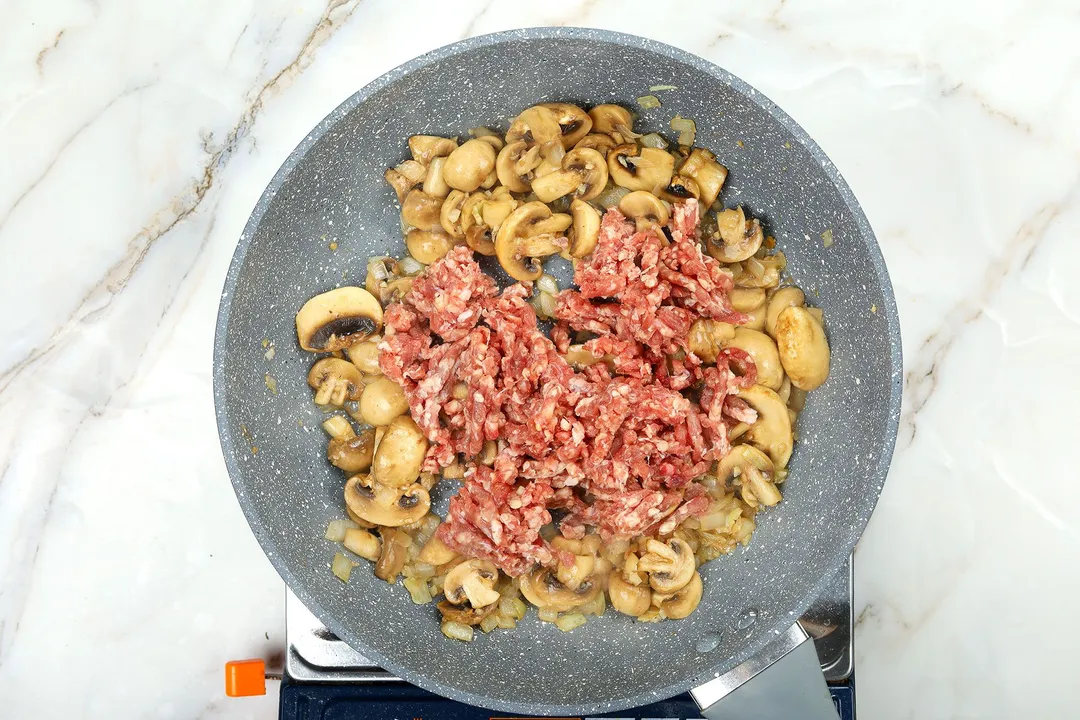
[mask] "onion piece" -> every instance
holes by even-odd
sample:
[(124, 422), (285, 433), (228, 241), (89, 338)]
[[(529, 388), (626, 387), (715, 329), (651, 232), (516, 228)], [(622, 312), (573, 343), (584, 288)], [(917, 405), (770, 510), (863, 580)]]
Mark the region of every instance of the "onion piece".
[(608, 209), (617, 206), (623, 197), (629, 193), (630, 189), (620, 186), (614, 185), (606, 190), (599, 196), (594, 201), (602, 207)]
[(656, 133), (650, 133), (642, 136), (640, 139), (641, 144), (645, 147), (660, 149), (666, 149), (668, 146), (668, 142), (660, 135)]
[(343, 542), (347, 529), (358, 528), (357, 524), (351, 520), (347, 519), (339, 519), (331, 521), (328, 525), (324, 536), (326, 540), (334, 542)]
[(536, 282), (537, 287), (540, 291), (548, 293), (553, 295), (559, 292), (558, 284), (554, 277), (544, 273)]
[(573, 612), (562, 616), (555, 621), (555, 625), (563, 632), (568, 632), (585, 624), (586, 620), (585, 615), (579, 612)]
[(556, 306), (556, 302), (555, 297), (551, 294), (546, 292), (542, 292), (539, 297), (539, 303), (541, 312), (544, 317), (550, 318), (554, 317)]
[(403, 582), (404, 587), (407, 589), (413, 602), (422, 605), (431, 602), (432, 598), (427, 583), (426, 579), (415, 576), (406, 578)]
[(423, 271), (425, 266), (413, 257), (407, 255), (399, 262), (399, 270), (406, 276), (413, 276), (417, 275)]
[(636, 98), (637, 104), (646, 110), (661, 107), (662, 104), (659, 99), (654, 95), (645, 95)]
[(654, 85), (649, 87), (650, 92), (665, 91), (674, 90), (678, 89), (677, 86), (671, 85)]
[(390, 274), (381, 258), (378, 258), (368, 262), (368, 270), (378, 282), (386, 280), (390, 277)]
[(442, 633), (447, 637), (465, 642), (471, 642), (474, 637), (474, 632), (472, 627), (461, 623), (450, 621), (442, 622), (441, 629)]
[(696, 135), (696, 124), (692, 119), (680, 117), (677, 113), (674, 118), (670, 121), (670, 126), (672, 130), (679, 133), (678, 141), (679, 145), (685, 146), (689, 146), (693, 145)]
[(334, 575), (344, 582), (348, 582), (353, 568), (359, 564), (352, 561), (342, 553), (338, 553), (334, 556), (331, 568)]

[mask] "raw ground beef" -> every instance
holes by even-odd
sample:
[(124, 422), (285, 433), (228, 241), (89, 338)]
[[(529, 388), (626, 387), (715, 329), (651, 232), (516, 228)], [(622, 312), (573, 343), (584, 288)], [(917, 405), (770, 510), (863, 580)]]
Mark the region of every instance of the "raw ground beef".
[[(385, 375), (403, 386), (413, 418), (432, 443), (424, 467), (432, 473), (460, 458), (466, 463), (465, 478), (438, 533), (445, 544), (464, 554), (491, 560), (512, 576), (560, 559), (539, 532), (557, 510), (559, 532), (568, 537), (582, 537), (591, 525), (606, 540), (672, 531), (683, 519), (704, 513), (710, 501), (703, 487), (693, 481), (729, 450), (728, 429), (738, 422), (754, 422), (755, 411), (733, 393), (754, 383), (757, 371), (746, 352), (725, 349), (714, 366), (705, 366), (687, 347), (688, 328), (699, 316), (738, 324), (747, 318), (732, 309), (728, 296), (733, 284), (730, 273), (701, 251), (696, 237), (699, 208), (693, 199), (674, 208), (669, 241), (658, 231), (639, 232), (617, 209), (604, 214), (597, 249), (575, 272), (576, 289), (559, 293), (552, 340), (539, 330), (526, 285), (516, 284), (499, 293), (492, 279), (480, 270), (467, 246), (457, 247), (415, 281), (411, 292), (385, 312), (386, 333), (379, 362)], [(591, 333), (583, 348), (602, 361), (576, 372), (563, 356), (574, 332)], [(474, 460), (487, 440), (499, 440), (499, 451), (492, 468)]]

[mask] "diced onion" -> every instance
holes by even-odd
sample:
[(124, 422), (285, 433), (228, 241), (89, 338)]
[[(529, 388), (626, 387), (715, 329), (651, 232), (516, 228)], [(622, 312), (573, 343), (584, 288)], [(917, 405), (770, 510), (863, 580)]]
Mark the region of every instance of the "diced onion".
[(324, 536), (326, 540), (334, 542), (343, 542), (347, 529), (359, 527), (356, 523), (348, 519), (338, 519), (332, 521), (328, 524), (326, 532)]
[(654, 95), (645, 95), (636, 98), (636, 102), (645, 110), (661, 107), (661, 101)]
[(679, 133), (678, 142), (680, 145), (687, 146), (693, 145), (696, 135), (696, 123), (691, 119), (676, 115), (670, 122), (670, 126), (672, 130)]
[(334, 575), (344, 582), (348, 582), (353, 568), (359, 564), (352, 561), (342, 553), (338, 553), (334, 556), (331, 568)]
[(539, 304), (542, 315), (548, 318), (554, 317), (556, 306), (556, 298), (551, 294), (543, 291), (540, 295)]
[(474, 637), (474, 632), (472, 627), (461, 623), (450, 621), (442, 622), (441, 630), (446, 637), (466, 642), (471, 642)]
[(667, 141), (660, 135), (656, 133), (650, 133), (642, 136), (640, 139), (641, 144), (645, 147), (660, 149), (666, 149), (668, 145)]
[(585, 624), (586, 620), (585, 615), (579, 612), (574, 612), (562, 616), (555, 621), (555, 625), (563, 632), (568, 632)]
[(497, 614), (497, 619), (498, 627), (505, 629), (514, 629), (516, 626), (516, 620), (512, 617), (502, 614)]
[(827, 229), (821, 233), (821, 239), (822, 237), (824, 247), (828, 248), (832, 246), (834, 241), (833, 238), (833, 234), (831, 229)]
[(623, 197), (629, 193), (629, 189), (621, 186), (613, 185), (596, 198), (595, 202), (606, 209), (617, 206)]
[(432, 597), (429, 591), (426, 579), (414, 576), (404, 579), (403, 584), (410, 594), (412, 601), (416, 604), (425, 604), (431, 601)]
[(368, 270), (376, 280), (381, 281), (388, 279), (390, 275), (385, 265), (381, 259), (376, 259), (369, 263)]
[(678, 89), (677, 86), (671, 85), (654, 85), (649, 87), (650, 92), (665, 91), (674, 90)]
[(498, 616), (495, 614), (490, 614), (482, 620), (479, 627), (483, 632), (488, 633), (498, 627)]
[(273, 360), (276, 354), (276, 350), (275, 346), (271, 345), (264, 355), (265, 359), (269, 360)]
[(543, 608), (538, 610), (538, 617), (541, 621), (548, 622), (555, 622), (559, 617), (559, 612), (549, 608)]
[(424, 270), (425, 266), (417, 260), (411, 256), (406, 256), (399, 262), (399, 268), (402, 273), (407, 276), (413, 276), (419, 274)]
[(558, 284), (554, 277), (544, 273), (537, 281), (537, 286), (539, 290), (553, 295), (559, 292)]
[(267, 373), (264, 377), (264, 381), (267, 388), (272, 394), (277, 395), (277, 382), (274, 377)]

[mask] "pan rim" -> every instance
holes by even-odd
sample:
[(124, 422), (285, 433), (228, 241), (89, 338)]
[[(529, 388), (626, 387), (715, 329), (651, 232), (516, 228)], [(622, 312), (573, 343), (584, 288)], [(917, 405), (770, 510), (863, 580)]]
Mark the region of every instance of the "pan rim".
[[(878, 500), (890, 467), (899, 425), (903, 379), (902, 349), (898, 313), (892, 286), (876, 236), (853, 191), (827, 155), (795, 120), (758, 90), (726, 70), (694, 54), (652, 39), (608, 30), (572, 27), (536, 27), (492, 33), (470, 38), (432, 50), (386, 72), (347, 98), (308, 132), (276, 172), (253, 209), (235, 249), (225, 279), (216, 320), (214, 344), (213, 391), (219, 438), (229, 477), (251, 531), (279, 575), (314, 615), (339, 637), (395, 675), (419, 687), (460, 702), (501, 711), (524, 714), (573, 715), (618, 711), (663, 700), (684, 692), (736, 666), (761, 651), (774, 635), (790, 627), (789, 617), (799, 617), (821, 593), (855, 547)], [(235, 450), (237, 437), (227, 417), (225, 398), (224, 356), (231, 309), (231, 300), (255, 232), (276, 194), (308, 151), (349, 112), (391, 83), (428, 65), (459, 54), (504, 43), (535, 39), (546, 40), (588, 39), (657, 53), (712, 75), (751, 100), (799, 140), (822, 169), (852, 217), (868, 253), (883, 294), (882, 306), (890, 344), (890, 383), (885, 436), (881, 444), (881, 455), (872, 475), (876, 487), (870, 508), (860, 522), (848, 527), (829, 571), (821, 576), (787, 617), (781, 615), (735, 655), (704, 662), (702, 672), (658, 689), (602, 702), (570, 704), (535, 704), (500, 700), (446, 685), (426, 675), (407, 668), (371, 648), (334, 617), (316, 598), (303, 589), (279, 552), (271, 531), (245, 501), (246, 491), (238, 479), (244, 470)]]

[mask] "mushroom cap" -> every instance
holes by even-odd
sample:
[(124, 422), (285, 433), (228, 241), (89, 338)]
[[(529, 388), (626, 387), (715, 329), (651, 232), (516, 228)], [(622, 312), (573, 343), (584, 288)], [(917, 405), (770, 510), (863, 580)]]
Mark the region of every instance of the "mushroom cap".
[(340, 406), (346, 401), (354, 401), (360, 398), (364, 388), (363, 378), (358, 368), (349, 361), (333, 357), (327, 357), (316, 362), (309, 371), (307, 379), (309, 386), (317, 391), (318, 404)]
[(542, 160), (538, 146), (531, 146), (523, 140), (508, 142), (497, 155), (495, 169), (499, 182), (513, 192), (525, 193), (530, 191), (534, 171), (541, 164)]
[(690, 153), (679, 169), (680, 175), (687, 176), (694, 179), (697, 184), (699, 192), (698, 198), (703, 209), (710, 207), (715, 201), (727, 177), (727, 168), (716, 161), (715, 155), (704, 148), (695, 148)]
[(597, 133), (609, 134), (620, 131), (620, 127), (628, 129), (632, 128), (633, 122), (633, 117), (629, 110), (619, 105), (613, 104), (601, 104), (593, 107), (588, 113), (592, 121), (592, 132)]
[(779, 352), (779, 358), (793, 385), (804, 391), (812, 391), (824, 383), (828, 376), (830, 367), (830, 350), (824, 328), (810, 310), (802, 306), (792, 306), (783, 309), (777, 317), (774, 332)]
[(700, 574), (695, 571), (686, 585), (668, 596), (664, 594), (657, 594), (656, 599), (666, 618), (673, 619), (683, 619), (689, 616), (698, 606), (702, 597), (703, 587)]
[(443, 180), (452, 188), (467, 192), (475, 191), (496, 167), (496, 151), (491, 144), (478, 139), (471, 139), (455, 149), (447, 158), (443, 168)]
[(586, 148), (593, 149), (600, 153), (606, 159), (607, 154), (617, 145), (610, 135), (594, 132), (583, 137), (574, 147), (578, 149)]
[(647, 552), (638, 561), (638, 571), (649, 572), (649, 582), (653, 590), (662, 593), (672, 593), (686, 585), (690, 580), (696, 569), (696, 563), (693, 551), (688, 543), (675, 536), (665, 543), (651, 538), (646, 540), (645, 547)]
[(505, 137), (507, 145), (520, 141), (524, 141), (529, 145), (541, 145), (561, 138), (562, 132), (556, 112), (550, 108), (543, 105), (536, 105), (528, 108), (521, 112), (512, 123)]
[(482, 608), (497, 602), (501, 595), (493, 589), (499, 577), (498, 569), (489, 560), (471, 559), (457, 565), (446, 576), (443, 588), (447, 601), (456, 605), (463, 605), (466, 601), (474, 608)]
[(374, 429), (369, 429), (351, 438), (345, 439), (331, 439), (328, 444), (327, 453), (328, 460), (335, 466), (348, 473), (355, 473), (367, 470), (370, 466), (372, 461), (374, 445)]
[(740, 474), (748, 467), (752, 467), (763, 473), (770, 475), (774, 472), (774, 465), (771, 459), (756, 447), (746, 444), (735, 445), (717, 464), (716, 475), (719, 481), (727, 485), (733, 484), (737, 469)]
[(441, 208), (443, 204), (443, 199), (429, 195), (421, 189), (414, 189), (408, 192), (402, 204), (401, 217), (405, 224), (423, 229), (432, 229), (439, 225)]
[(461, 190), (455, 189), (450, 192), (441, 205), (439, 223), (443, 231), (456, 240), (462, 239), (464, 235), (462, 224), (464, 203), (469, 199), (469, 194)]
[(717, 224), (720, 243), (715, 237), (707, 238), (706, 247), (707, 252), (719, 261), (728, 263), (739, 262), (751, 258), (760, 248), (764, 239), (764, 234), (759, 221), (755, 218), (747, 219), (742, 207), (717, 212)]
[(606, 155), (610, 177), (615, 184), (633, 190), (652, 190), (665, 187), (669, 184), (674, 170), (674, 159), (672, 155), (658, 148), (640, 147), (635, 144), (624, 144), (614, 148)]
[(363, 288), (355, 287), (342, 287), (316, 296), (307, 301), (297, 314), (296, 325), (299, 344), (305, 350), (312, 352), (331, 352), (344, 349), (381, 331), (383, 320), (382, 307), (374, 296)]
[(691, 177), (683, 175), (676, 175), (671, 180), (666, 187), (664, 187), (660, 194), (663, 199), (673, 203), (681, 202), (691, 198), (700, 198), (700, 190), (697, 182)]
[(502, 267), (511, 277), (524, 282), (532, 282), (539, 278), (543, 270), (536, 257), (559, 253), (564, 246), (556, 242), (557, 234), (566, 230), (572, 222), (571, 216), (564, 214), (554, 214), (546, 204), (538, 201), (521, 204), (508, 216), (500, 228), (496, 237), (495, 246), (496, 255)]
[(795, 286), (777, 288), (768, 299), (768, 306), (766, 314), (766, 332), (775, 338), (775, 329), (776, 321), (780, 313), (788, 307), (805, 305), (805, 295), (801, 289)]
[(778, 390), (782, 385), (785, 375), (776, 343), (771, 337), (760, 331), (748, 328), (738, 327), (734, 329), (734, 337), (726, 342), (724, 346), (740, 348), (749, 354), (757, 369), (757, 382), (774, 390)]
[(403, 414), (393, 419), (387, 427), (376, 447), (372, 464), (372, 475), (379, 484), (395, 488), (408, 486), (417, 480), (428, 448), (428, 440), (409, 415)]
[(382, 527), (397, 527), (415, 522), (426, 515), (430, 507), (430, 496), (424, 488), (416, 484), (402, 488), (391, 488), (376, 482), (368, 475), (357, 474), (348, 479), (345, 486), (344, 497), (349, 511), (365, 521)]
[(430, 265), (445, 256), (456, 243), (454, 238), (441, 230), (424, 230), (413, 228), (406, 235), (405, 241), (406, 247), (410, 255), (419, 262), (425, 265)]
[(758, 418), (744, 436), (750, 443), (769, 455), (775, 467), (780, 468), (786, 467), (792, 451), (793, 443), (791, 422), (786, 405), (774, 391), (761, 385), (755, 385), (738, 391), (738, 396), (747, 402), (758, 414)]
[(569, 610), (594, 600), (602, 590), (599, 583), (588, 581), (583, 582), (576, 590), (572, 590), (563, 585), (549, 568), (540, 568), (520, 577), (519, 583), (521, 591), (527, 600), (536, 606), (561, 612)]
[(619, 210), (628, 218), (634, 220), (639, 231), (650, 227), (655, 228), (666, 225), (670, 217), (669, 209), (660, 198), (650, 192), (643, 190), (633, 191), (622, 197), (618, 205)]
[(620, 613), (635, 617), (639, 617), (649, 609), (651, 602), (651, 594), (649, 586), (643, 584), (639, 585), (633, 585), (625, 580), (620, 570), (614, 569), (609, 573), (608, 582), (608, 595), (613, 608)]
[(498, 605), (493, 603), (480, 608), (475, 608), (469, 605), (457, 605), (443, 599), (436, 606), (445, 621), (456, 622), (466, 625), (474, 626), (479, 624), (496, 610)]
[(570, 242), (568, 250), (571, 257), (582, 258), (592, 253), (597, 244), (601, 222), (600, 212), (590, 204), (576, 197), (571, 203), (570, 209), (572, 221), (571, 232), (568, 237)]
[(409, 138), (408, 145), (413, 158), (417, 162), (427, 166), (435, 157), (449, 156), (457, 146), (457, 142), (451, 139), (432, 135), (414, 135)]
[(591, 117), (581, 107), (568, 103), (544, 103), (542, 106), (547, 108), (553, 112), (560, 129), (560, 142), (566, 150), (573, 147), (585, 136), (591, 131), (593, 124)]

